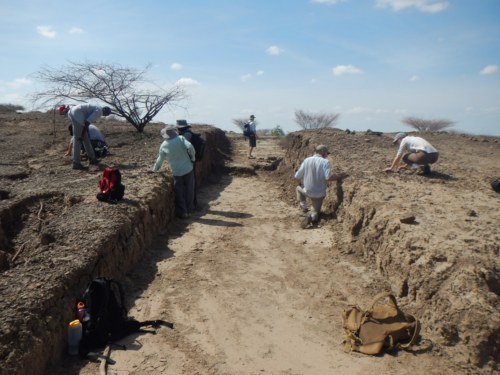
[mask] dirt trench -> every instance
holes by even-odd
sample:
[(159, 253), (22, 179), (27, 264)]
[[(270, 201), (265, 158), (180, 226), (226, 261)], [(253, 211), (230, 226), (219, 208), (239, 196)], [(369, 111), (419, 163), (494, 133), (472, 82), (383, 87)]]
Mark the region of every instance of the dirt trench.
[[(127, 201), (115, 206), (102, 206), (95, 202), (95, 187), (101, 170), (74, 172), (58, 155), (64, 151), (67, 138), (55, 139), (51, 123), (38, 115), (27, 115), (14, 130), (0, 122), (4, 160), (0, 165), (0, 212), (4, 269), (0, 276), (0, 290), (5, 303), (0, 315), (0, 374), (42, 374), (48, 364), (64, 360), (44, 373), (55, 374), (95, 374), (97, 365), (65, 356), (65, 327), (72, 313), (68, 307), (90, 279), (96, 275), (117, 276), (125, 285), (132, 314), (139, 319), (162, 318), (176, 322), (175, 331), (160, 329), (156, 335), (133, 335), (124, 341), (130, 350), (112, 352), (117, 363), (107, 369), (109, 374), (238, 374), (269, 373), (276, 374), (373, 373), (492, 373), (498, 368), (498, 279), (499, 231), (498, 196), (487, 189), (487, 180), (497, 172), (498, 139), (445, 134), (428, 135), (444, 154), (429, 179), (410, 173), (388, 175), (380, 172), (394, 154), (388, 135), (349, 134), (336, 130), (307, 131), (289, 135), (280, 145), (275, 139), (260, 138), (255, 159), (247, 159), (242, 136), (203, 126), (210, 150), (198, 180), (207, 182), (199, 192), (204, 207), (191, 221), (167, 223), (172, 219), (171, 186), (168, 172), (145, 179), (145, 170), (151, 166), (161, 141), (154, 126), (143, 135), (127, 132), (117, 123), (100, 124), (110, 139), (112, 155), (106, 162), (124, 169)], [(423, 342), (413, 353), (400, 352), (393, 356), (372, 357), (343, 353), (340, 314), (347, 304), (367, 305), (380, 289), (395, 292), (403, 307), (423, 320)], [(346, 170), (352, 175), (342, 184), (330, 186), (320, 229), (299, 230), (292, 173), (318, 142), (330, 146), (335, 169)], [(22, 148), (27, 129), (37, 133), (30, 148)], [(232, 173), (219, 180), (217, 174), (225, 160)], [(415, 215), (415, 222), (408, 226), (399, 220), (409, 214)], [(21, 215), (29, 225), (19, 230), (14, 221)], [(228, 137), (234, 150), (230, 153)]]
[[(299, 227), (300, 215), (290, 195), (293, 188), (275, 177), (284, 174), (293, 158), (272, 139), (259, 140), (255, 161), (247, 159), (245, 142), (238, 136), (231, 137), (233, 144), (233, 159), (230, 165), (231, 174), (201, 190), (199, 196), (204, 208), (189, 221), (176, 221), (169, 225), (146, 251), (143, 261), (125, 280), (131, 303), (130, 314), (139, 319), (166, 319), (175, 322), (175, 330), (160, 328), (154, 334), (136, 334), (121, 341), (129, 350), (113, 350), (111, 356), (116, 363), (108, 366), (108, 374), (358, 374), (384, 373), (396, 374), (488, 373), (492, 370), (458, 362), (432, 334), (432, 327), (425, 327), (422, 341), (413, 351), (373, 357), (343, 351), (340, 314), (350, 303), (367, 306), (375, 294), (384, 289), (399, 293), (398, 285), (381, 268), (370, 262), (373, 250), (368, 251), (365, 259), (354, 242), (345, 243), (345, 227), (356, 228), (347, 232), (347, 238), (362, 236), (377, 213), (367, 208), (365, 216), (344, 212), (351, 193), (348, 183), (332, 186), (323, 221), (318, 228), (303, 230)], [(55, 374), (95, 374), (99, 364), (66, 360), (60, 367), (51, 371)], [(407, 295), (401, 297), (402, 307), (414, 313), (418, 311), (408, 300)], [(283, 157), (284, 161), (277, 163), (279, 172), (266, 172), (270, 164)]]

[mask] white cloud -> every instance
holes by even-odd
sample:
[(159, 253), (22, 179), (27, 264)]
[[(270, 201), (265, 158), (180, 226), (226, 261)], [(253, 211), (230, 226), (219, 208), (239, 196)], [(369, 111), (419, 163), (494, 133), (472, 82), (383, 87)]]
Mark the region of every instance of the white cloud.
[(381, 8), (390, 7), (396, 12), (407, 8), (414, 7), (418, 10), (423, 12), (430, 13), (437, 13), (443, 11), (447, 9), (449, 5), (449, 1), (423, 0), (376, 0), (376, 6)]
[(357, 106), (359, 107), (354, 107), (347, 110), (346, 112), (349, 113), (357, 114), (364, 113), (372, 113), (373, 111), (372, 109), (365, 107), (361, 107)]
[(419, 80), (419, 77), (416, 75), (412, 75), (414, 76), (410, 77), (410, 81), (413, 81), (411, 82)]
[(265, 51), (270, 55), (276, 55), (276, 56), (281, 54), (284, 50), (277, 46), (271, 46)]
[(80, 28), (76, 27), (74, 27), (70, 29), (69, 32), (71, 34), (77, 35), (85, 33), (84, 32), (84, 30)]
[(343, 2), (347, 0), (311, 0), (312, 3), (317, 3), (321, 4), (334, 5), (340, 2)]
[(241, 80), (242, 82), (246, 82), (250, 80), (252, 77), (252, 75), (250, 74), (246, 74), (242, 76), (241, 75)]
[(335, 76), (350, 75), (358, 74), (362, 74), (363, 72), (362, 70), (352, 65), (339, 65), (334, 68), (333, 69), (333, 73)]
[(197, 86), (201, 84), (197, 81), (191, 78), (180, 78), (176, 83), (176, 85), (187, 87), (190, 86)]
[(173, 70), (180, 70), (184, 67), (179, 63), (172, 63), (170, 67)]
[(57, 34), (57, 32), (53, 30), (51, 26), (37, 26), (36, 29), (39, 34), (45, 37), (50, 38), (55, 38)]
[(487, 75), (494, 74), (497, 72), (499, 67), (496, 65), (487, 65), (487, 66), (483, 68), (480, 72), (481, 75)]
[(264, 71), (262, 70), (260, 70), (256, 72), (257, 77), (258, 76), (262, 76), (264, 73)]
[(32, 84), (32, 81), (26, 78), (18, 78), (13, 81), (9, 82), (0, 82), (0, 84), (2, 84), (6, 87), (10, 88), (11, 89), (18, 89), (22, 87), (27, 86)]

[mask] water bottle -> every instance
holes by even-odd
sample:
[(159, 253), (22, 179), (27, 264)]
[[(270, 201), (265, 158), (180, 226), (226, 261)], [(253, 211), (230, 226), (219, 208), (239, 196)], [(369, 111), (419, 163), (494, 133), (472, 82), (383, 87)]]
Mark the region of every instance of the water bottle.
[(86, 314), (86, 310), (85, 305), (83, 302), (78, 302), (77, 305), (77, 314), (78, 318), (81, 322), (83, 321)]
[(79, 349), (79, 344), (82, 337), (82, 323), (77, 319), (70, 322), (68, 328), (68, 351), (69, 355), (78, 355)]

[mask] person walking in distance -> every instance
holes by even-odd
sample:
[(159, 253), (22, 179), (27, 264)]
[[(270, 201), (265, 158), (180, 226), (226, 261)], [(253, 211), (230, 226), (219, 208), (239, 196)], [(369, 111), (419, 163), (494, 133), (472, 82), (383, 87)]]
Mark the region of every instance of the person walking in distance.
[(111, 114), (111, 109), (108, 107), (102, 107), (90, 104), (80, 104), (78, 105), (61, 105), (59, 108), (60, 115), (66, 115), (71, 119), (74, 139), (73, 144), (73, 153), (72, 158), (73, 162), (72, 169), (85, 169), (80, 161), (81, 159), (80, 151), (82, 147), (82, 143), (85, 150), (89, 158), (89, 164), (97, 164), (98, 162), (93, 150), (89, 137), (88, 130), (90, 123), (97, 120), (102, 116), (107, 116)]
[[(300, 181), (296, 189), (296, 193), (300, 208), (306, 215), (301, 223), (301, 227), (305, 229), (311, 224), (319, 222), (319, 217), (329, 181), (340, 181), (348, 176), (346, 173), (332, 174), (331, 169), (331, 164), (327, 157), (330, 153), (326, 145), (319, 145), (315, 147), (315, 154), (305, 159), (295, 174), (294, 178)], [(308, 213), (307, 198), (310, 198), (312, 210)], [(299, 184), (302, 180), (303, 184)]]
[(255, 116), (251, 115), (248, 122), (243, 126), (248, 130), (249, 149), (248, 147), (248, 158), (252, 159), (256, 158), (252, 155), (253, 150), (256, 146), (256, 138), (257, 140), (256, 127)]
[[(399, 146), (397, 153), (390, 166), (384, 169), (385, 172), (396, 171), (407, 168), (409, 166), (415, 169), (420, 168), (422, 175), (428, 175), (431, 173), (430, 164), (434, 163), (438, 160), (439, 154), (436, 148), (435, 148), (427, 141), (421, 137), (409, 136), (405, 133), (397, 133), (393, 139), (393, 143)], [(401, 159), (406, 164), (400, 166)]]

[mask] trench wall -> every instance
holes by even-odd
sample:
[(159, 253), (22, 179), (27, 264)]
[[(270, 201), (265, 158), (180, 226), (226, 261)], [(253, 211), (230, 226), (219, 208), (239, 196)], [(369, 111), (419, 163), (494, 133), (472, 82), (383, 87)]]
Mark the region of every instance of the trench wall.
[[(11, 261), (10, 267), (4, 266), (1, 275), (0, 291), (3, 299), (3, 310), (0, 325), (0, 374), (23, 375), (44, 374), (50, 365), (60, 360), (67, 350), (67, 323), (75, 318), (72, 309), (76, 297), (80, 295), (89, 281), (98, 276), (121, 279), (141, 258), (150, 241), (174, 218), (173, 178), (164, 167), (162, 173), (144, 177), (144, 169), (151, 166), (151, 158), (140, 171), (126, 170), (124, 182), (126, 186), (125, 199), (115, 206), (95, 201), (95, 180), (89, 182), (88, 194), (74, 195), (74, 188), (61, 192), (33, 197), (29, 190), (0, 205), (0, 238), (4, 255), (4, 262)], [(220, 129), (203, 127), (201, 131), (207, 143), (204, 158), (196, 167), (197, 182), (200, 186), (213, 180), (224, 171), (224, 158), (230, 154), (230, 142)], [(37, 233), (30, 238), (29, 230), (22, 227), (28, 221), (37, 222), (37, 213), (49, 211), (48, 196), (52, 199), (50, 207), (55, 214), (52, 220), (41, 220)], [(23, 240), (23, 262), (12, 262), (13, 246)], [(44, 232), (49, 233), (50, 243), (40, 244)], [(21, 215), (12, 215), (13, 207), (17, 207)], [(63, 270), (51, 273), (51, 269)]]
[[(341, 183), (330, 183), (323, 208), (325, 219), (332, 219), (341, 254), (355, 261), (362, 261), (373, 271), (383, 276), (403, 307), (422, 321), (423, 337), (433, 343), (433, 349), (448, 356), (468, 370), (489, 373), (498, 367), (498, 357), (500, 342), (499, 329), (500, 319), (498, 308), (500, 289), (498, 270), (499, 243), (497, 197), (488, 190), (466, 185), (463, 179), (437, 172), (434, 179), (426, 180), (417, 175), (389, 176), (381, 172), (384, 164), (389, 165), (395, 151), (389, 138), (371, 134), (351, 134), (335, 129), (291, 133), (284, 142), (287, 152), (277, 171), (283, 179), (289, 181), (285, 199), (296, 205), (293, 175), (305, 157), (312, 156), (315, 144), (326, 144), (331, 149), (334, 171), (346, 171), (351, 176)], [(413, 214), (417, 218), (413, 224), (404, 224), (399, 220)]]

